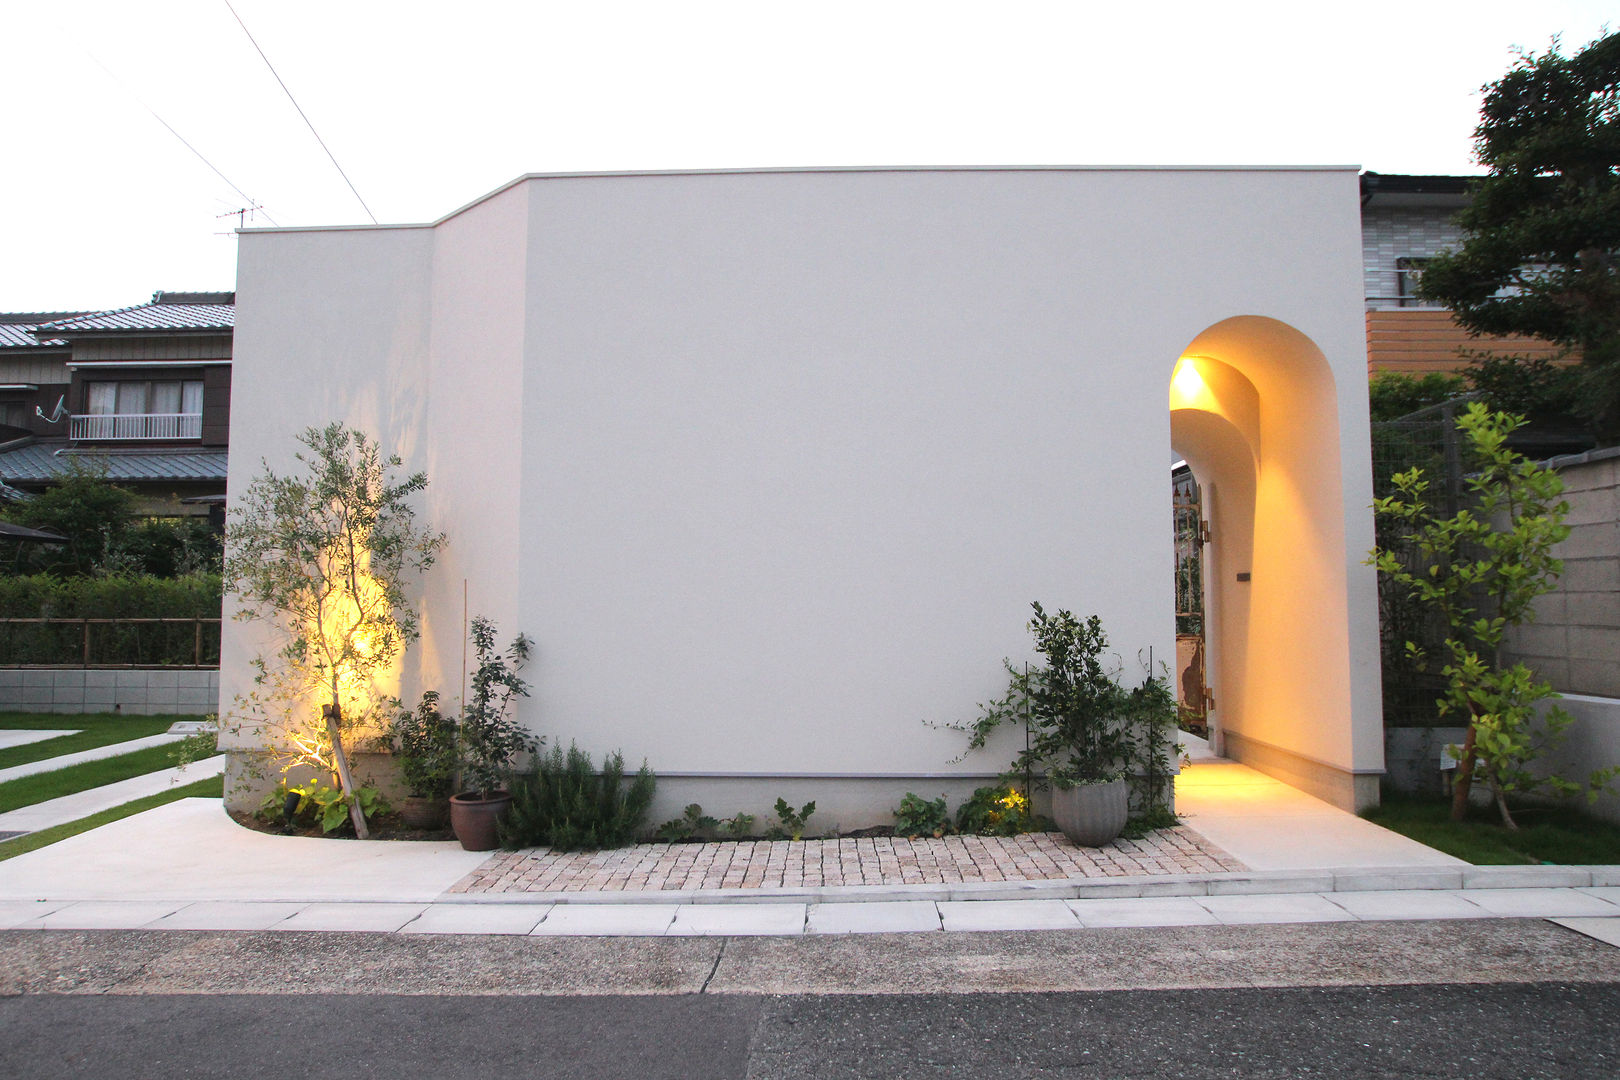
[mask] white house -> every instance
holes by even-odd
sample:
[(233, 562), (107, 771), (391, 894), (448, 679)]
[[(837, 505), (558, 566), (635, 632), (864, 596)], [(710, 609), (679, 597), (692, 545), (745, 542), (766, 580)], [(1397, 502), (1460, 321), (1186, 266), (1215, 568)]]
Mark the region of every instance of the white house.
[[(285, 470), (299, 430), (338, 419), (368, 431), (431, 478), (422, 518), (451, 541), (422, 588), (423, 636), (400, 674), (400, 692), (461, 693), (464, 580), (471, 610), (538, 643), (522, 720), (547, 738), (649, 762), (660, 777), (660, 812), (697, 800), (717, 816), (815, 798), (818, 828), (884, 823), (904, 792), (964, 794), (1011, 759), (1011, 743), (953, 765), (964, 736), (925, 724), (968, 719), (1006, 684), (1001, 659), (1027, 657), (1029, 601), (1100, 615), (1128, 674), (1175, 657), (1169, 461), (1186, 456), (1208, 493), (1211, 720), (1226, 753), (1346, 808), (1375, 803), (1383, 756), (1371, 520), (1358, 177), (1355, 168), (868, 169), (526, 176), (429, 225), (245, 231), (240, 237), (230, 491), (240, 491), (265, 462)], [(227, 713), (260, 643), (253, 624), (227, 623), (221, 679)]]

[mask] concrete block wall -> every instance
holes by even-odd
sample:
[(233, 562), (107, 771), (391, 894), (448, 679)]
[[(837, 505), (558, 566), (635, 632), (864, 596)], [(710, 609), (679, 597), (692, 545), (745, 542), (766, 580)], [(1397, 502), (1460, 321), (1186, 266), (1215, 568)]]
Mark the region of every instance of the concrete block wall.
[(1510, 658), (1522, 660), (1563, 693), (1620, 699), (1620, 448), (1611, 448), (1551, 461), (1563, 480), (1570, 511), (1564, 522), (1572, 529), (1569, 538), (1555, 550), (1565, 567), (1557, 589), (1536, 601), (1536, 621), (1510, 632), (1505, 651)]
[(1379, 207), (1375, 205), (1364, 210), (1362, 216), (1363, 259), (1365, 296), (1382, 298), (1398, 296), (1396, 261), (1402, 257), (1426, 257), (1458, 244), (1461, 233), (1451, 219), (1456, 210), (1409, 207)]
[(70, 714), (77, 713), (174, 714), (199, 715), (217, 712), (219, 692), (218, 671), (161, 669), (123, 670), (18, 668), (0, 670), (0, 710)]

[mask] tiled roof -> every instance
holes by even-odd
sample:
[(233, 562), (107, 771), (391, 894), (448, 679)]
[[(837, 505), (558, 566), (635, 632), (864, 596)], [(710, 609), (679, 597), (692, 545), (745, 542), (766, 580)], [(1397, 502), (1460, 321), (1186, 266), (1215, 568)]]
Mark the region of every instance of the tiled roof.
[(0, 453), (0, 482), (23, 483), (53, 480), (74, 462), (104, 467), (106, 479), (113, 482), (159, 482), (163, 481), (222, 482), (226, 479), (228, 457), (225, 448), (193, 448), (89, 450), (74, 449), (62, 440), (38, 441)]
[(32, 332), (37, 324), (0, 322), (0, 348), (38, 348), (44, 346), (66, 346), (65, 340), (48, 338), (42, 341), (34, 337)]
[(87, 316), (60, 320), (42, 325), (39, 329), (44, 332), (104, 332), (154, 330), (213, 330), (228, 331), (234, 327), (234, 304), (148, 303), (127, 308), (96, 313)]

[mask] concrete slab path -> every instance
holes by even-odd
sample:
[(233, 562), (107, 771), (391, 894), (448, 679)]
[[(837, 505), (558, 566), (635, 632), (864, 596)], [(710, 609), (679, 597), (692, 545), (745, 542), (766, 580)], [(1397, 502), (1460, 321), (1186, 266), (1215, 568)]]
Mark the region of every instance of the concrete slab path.
[(51, 730), (45, 729), (0, 729), (0, 749), (7, 749), (72, 734), (77, 734), (80, 729)]
[(192, 783), (222, 774), (224, 769), (225, 755), (218, 755), (189, 765), (147, 774), (13, 810), (0, 815), (0, 833), (28, 833), (70, 822), (152, 795), (160, 794), (175, 785)]
[(1276, 870), (1333, 867), (1450, 867), (1466, 865), (1462, 860), (1435, 850), (1333, 806), (1244, 765), (1218, 759), (1198, 761), (1182, 769), (1176, 784), (1176, 807), (1190, 828), (1253, 870)]
[(116, 743), (20, 765), (0, 770), (0, 783), (19, 778), (54, 771), (87, 762), (109, 758), (183, 740), (188, 736), (181, 734), (160, 733), (152, 736)]

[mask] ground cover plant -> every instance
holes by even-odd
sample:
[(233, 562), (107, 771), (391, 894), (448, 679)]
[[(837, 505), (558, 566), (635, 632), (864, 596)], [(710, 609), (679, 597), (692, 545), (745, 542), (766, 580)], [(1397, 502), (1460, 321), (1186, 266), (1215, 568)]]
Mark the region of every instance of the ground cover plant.
[(218, 800), (223, 798), (223, 776), (216, 776), (188, 784), (174, 786), (163, 792), (138, 799), (74, 821), (40, 830), (0, 842), (0, 861), (30, 852), (120, 819), (186, 798), (208, 798)]
[(25, 730), (76, 730), (76, 733), (0, 750), (0, 770), (163, 733), (177, 720), (197, 718), (174, 715), (68, 714), (0, 713), (0, 729)]
[(1620, 827), (1594, 819), (1568, 807), (1516, 806), (1513, 814), (1519, 828), (1508, 829), (1486, 808), (1471, 808), (1463, 821), (1453, 821), (1449, 801), (1386, 795), (1381, 805), (1362, 814), (1367, 820), (1478, 866), (1544, 863), (1620, 865)]

